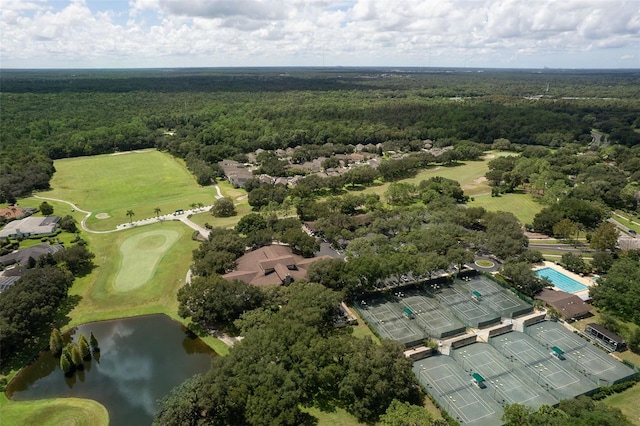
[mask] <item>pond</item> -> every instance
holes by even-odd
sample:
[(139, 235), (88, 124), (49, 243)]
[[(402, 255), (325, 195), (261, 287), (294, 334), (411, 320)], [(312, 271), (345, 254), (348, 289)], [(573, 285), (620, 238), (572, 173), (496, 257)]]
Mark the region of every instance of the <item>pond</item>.
[(157, 401), (169, 393), (171, 389), (196, 373), (204, 373), (209, 369), (214, 352), (198, 338), (189, 333), (181, 324), (164, 315), (145, 316), (86, 324), (73, 329), (67, 338), (76, 341), (81, 333), (88, 338), (92, 331), (99, 342), (100, 352), (94, 353), (93, 359), (86, 362), (84, 371), (77, 371), (70, 377), (66, 377), (59, 367), (59, 359), (44, 351), (35, 362), (22, 370), (7, 387), (7, 397), (16, 401), (60, 397), (76, 397), (96, 400), (108, 408), (111, 425), (150, 425), (158, 408)]

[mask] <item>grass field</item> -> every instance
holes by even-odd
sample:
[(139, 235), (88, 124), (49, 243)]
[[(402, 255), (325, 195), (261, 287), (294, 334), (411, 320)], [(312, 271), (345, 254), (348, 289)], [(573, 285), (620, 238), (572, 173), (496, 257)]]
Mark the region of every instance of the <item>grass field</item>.
[(532, 223), (534, 217), (544, 206), (536, 201), (531, 195), (524, 193), (511, 193), (503, 194), (498, 197), (492, 197), (489, 195), (474, 196), (474, 200), (468, 202), (468, 207), (482, 207), (489, 211), (503, 211), (513, 213), (523, 225)]
[(635, 425), (640, 425), (640, 404), (637, 402), (640, 401), (640, 384), (636, 383), (632, 388), (628, 389), (621, 393), (610, 396), (603, 401), (606, 405), (620, 409), (625, 416)]
[(190, 216), (190, 220), (201, 226), (205, 226), (206, 223), (213, 227), (224, 228), (230, 228), (236, 225), (244, 215), (252, 212), (252, 211), (246, 200), (235, 206), (238, 215), (224, 218), (215, 217), (209, 212), (198, 213)]
[[(82, 209), (93, 213), (86, 223), (89, 228), (97, 230), (106, 230), (113, 229), (119, 224), (130, 221), (125, 212), (132, 210), (135, 215), (132, 219), (137, 220), (156, 216), (154, 209), (159, 207), (163, 215), (179, 209), (188, 209), (191, 203), (214, 204), (216, 192), (213, 187), (200, 187), (181, 161), (168, 154), (153, 150), (125, 153), (119, 155), (105, 155), (57, 160), (54, 164), (56, 171), (51, 181), (51, 190), (37, 195), (70, 201)], [(96, 215), (101, 213), (110, 216), (105, 219), (97, 219)]]
[(9, 401), (3, 393), (0, 397), (0, 424), (8, 426), (13, 425), (64, 426), (109, 426), (109, 416), (105, 407), (97, 402), (92, 400), (75, 398), (68, 398), (52, 399), (18, 402)]
[[(455, 180), (459, 182), (466, 195), (471, 196), (476, 196), (482, 194), (489, 194), (491, 190), (484, 176), (488, 170), (488, 162), (493, 158), (500, 156), (518, 155), (512, 152), (494, 151), (490, 151), (486, 155), (484, 160), (474, 161), (469, 161), (453, 166), (438, 166), (421, 171), (415, 177), (402, 180), (402, 182), (407, 182), (417, 184), (421, 181), (432, 177), (439, 176)], [(388, 182), (383, 184), (367, 188), (362, 192), (371, 193), (375, 193), (382, 196), (390, 184)]]
[[(83, 298), (71, 314), (73, 325), (99, 320), (127, 317), (144, 314), (159, 313), (175, 314), (177, 310), (176, 292), (183, 283), (191, 262), (191, 254), (198, 244), (191, 239), (192, 230), (180, 222), (167, 221), (114, 233), (86, 236), (90, 239), (89, 249), (97, 255), (94, 261), (96, 267), (91, 275), (77, 279), (70, 292)], [(138, 260), (148, 265), (137, 271)], [(150, 248), (161, 243), (163, 248), (159, 251)], [(134, 291), (123, 291), (137, 286)], [(146, 245), (147, 250), (140, 250)], [(167, 244), (170, 239), (173, 243)]]

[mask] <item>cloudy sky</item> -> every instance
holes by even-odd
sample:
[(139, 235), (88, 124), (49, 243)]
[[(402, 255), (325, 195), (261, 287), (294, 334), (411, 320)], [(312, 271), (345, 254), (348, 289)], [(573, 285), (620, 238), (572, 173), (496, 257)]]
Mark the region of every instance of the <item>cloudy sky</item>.
[(540, 68), (640, 68), (640, 0), (213, 0), (0, 0), (0, 68), (204, 67), (269, 66), (418, 66)]

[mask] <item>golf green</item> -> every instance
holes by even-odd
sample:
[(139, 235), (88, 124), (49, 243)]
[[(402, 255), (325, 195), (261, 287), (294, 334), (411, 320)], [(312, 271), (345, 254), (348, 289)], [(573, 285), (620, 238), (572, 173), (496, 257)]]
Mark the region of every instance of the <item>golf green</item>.
[(117, 291), (126, 292), (137, 288), (148, 282), (152, 277), (156, 267), (164, 255), (178, 240), (180, 235), (177, 231), (169, 230), (154, 230), (132, 236), (126, 239), (120, 246), (121, 263), (114, 282), (114, 287)]

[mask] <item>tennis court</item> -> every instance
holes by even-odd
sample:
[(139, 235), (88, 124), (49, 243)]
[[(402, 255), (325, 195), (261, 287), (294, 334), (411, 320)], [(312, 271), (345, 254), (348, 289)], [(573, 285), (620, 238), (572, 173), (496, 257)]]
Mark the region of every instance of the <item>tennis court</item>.
[(550, 351), (526, 334), (518, 332), (511, 332), (488, 339), (489, 343), (512, 362), (516, 364), (516, 369), (521, 370), (529, 377), (535, 377), (535, 382), (558, 398), (563, 399), (573, 398), (591, 391), (598, 387), (583, 375), (571, 369), (560, 360), (551, 355)]
[(503, 411), (501, 406), (488, 395), (488, 389), (481, 389), (472, 384), (472, 379), (452, 358), (445, 356), (435, 356), (414, 362), (413, 370), (419, 381), (447, 412), (461, 424), (470, 424), (480, 426), (501, 424), (500, 419)]
[(519, 365), (512, 359), (507, 359), (491, 345), (484, 343), (476, 343), (451, 351), (452, 355), (468, 374), (479, 373), (485, 380), (490, 396), (496, 401), (502, 405), (517, 403), (536, 408), (544, 404), (555, 405), (559, 400), (535, 381), (529, 374), (524, 374), (518, 369)]
[(508, 318), (512, 318), (532, 312), (533, 306), (520, 299), (510, 292), (502, 288), (485, 276), (479, 275), (470, 275), (461, 280), (455, 280), (456, 286), (461, 287), (462, 291), (471, 294), (477, 293), (481, 295), (480, 301), (488, 308), (503, 317)]
[(586, 377), (597, 385), (609, 385), (632, 378), (634, 372), (631, 368), (615, 360), (606, 353), (570, 331), (558, 323), (551, 321), (545, 321), (525, 328), (525, 332), (547, 348), (560, 348), (563, 352), (564, 359), (561, 363), (568, 369)]
[(460, 290), (454, 286), (443, 286), (441, 290), (436, 294), (439, 301), (446, 306), (465, 324), (474, 328), (478, 328), (497, 323), (501, 321), (501, 316), (495, 312), (484, 307), (482, 302), (473, 300), (472, 296), (469, 292)]
[(463, 333), (466, 327), (446, 309), (443, 308), (436, 300), (430, 299), (424, 295), (421, 291), (415, 288), (411, 288), (395, 293), (396, 299), (402, 307), (407, 308), (413, 312), (415, 321), (430, 337), (441, 338)]
[(354, 304), (356, 308), (367, 323), (376, 330), (380, 337), (395, 340), (408, 346), (422, 341), (427, 337), (427, 333), (422, 329), (418, 325), (414, 320), (407, 317), (402, 307), (399, 303), (388, 300), (382, 297), (369, 297)]

